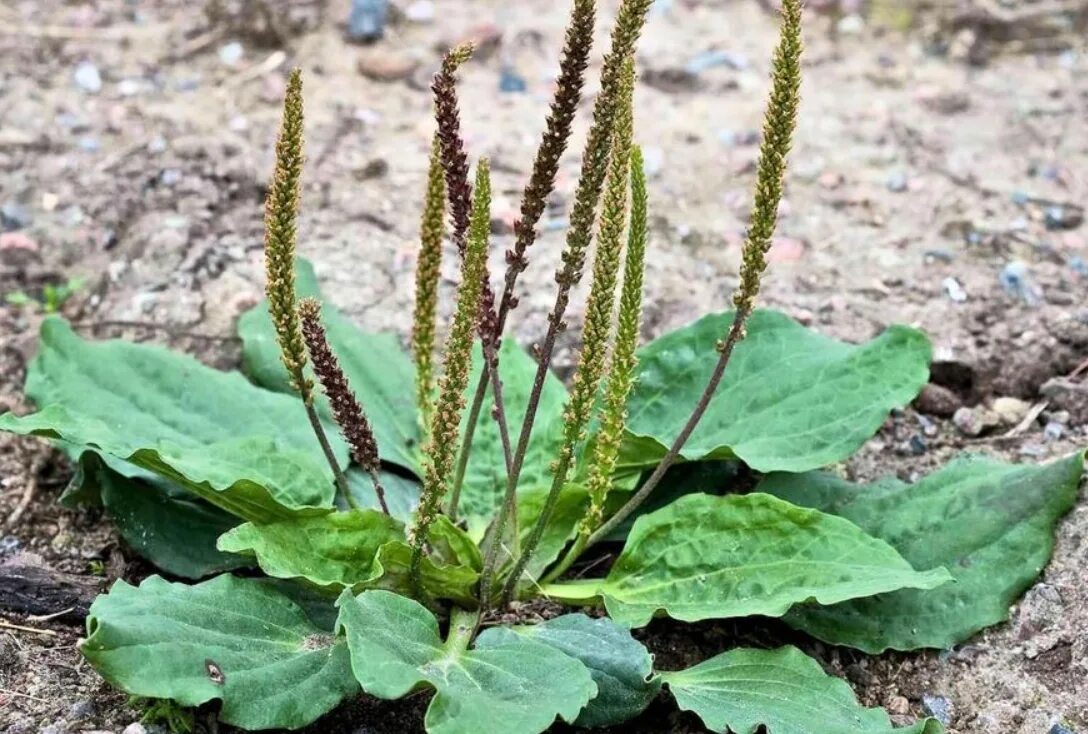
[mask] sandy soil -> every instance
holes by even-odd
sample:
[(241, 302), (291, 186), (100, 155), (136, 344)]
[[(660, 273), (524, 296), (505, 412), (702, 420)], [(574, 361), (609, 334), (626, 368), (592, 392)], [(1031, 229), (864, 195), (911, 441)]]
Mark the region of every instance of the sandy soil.
[[(462, 84), (464, 126), (471, 153), (491, 155), (496, 174), (496, 269), (542, 126), (565, 20), (566, 2), (438, 0), (438, 21), (394, 23), (381, 43), (361, 48), (343, 40), (344, 3), (293, 2), (271, 31), (240, 20), (229, 1), (213, 23), (191, 2), (8, 0), (0, 5), (0, 194), (7, 233), (0, 248), (0, 293), (39, 295), (43, 284), (85, 280), (62, 309), (86, 334), (165, 342), (223, 368), (238, 363), (232, 322), (261, 292), (261, 206), (286, 70), (296, 64), (306, 71), (309, 153), (302, 227), (302, 252), (314, 261), (327, 293), (368, 329), (407, 333), (418, 213), (431, 128), (427, 83), (443, 48), (462, 38), (491, 39), (491, 52), (467, 67)], [(966, 448), (1034, 462), (1088, 445), (1088, 409), (1055, 392), (1042, 417), (1016, 436), (966, 439), (948, 417), (958, 404), (984, 405), (1001, 396), (1038, 401), (1046, 381), (1071, 374), (1088, 358), (1088, 227), (1078, 221), (1088, 200), (1088, 57), (1080, 34), (1033, 3), (1001, 5), (1017, 22), (982, 21), (938, 7), (919, 13), (905, 32), (810, 11), (804, 101), (789, 187), (764, 301), (839, 339), (864, 340), (895, 321), (924, 327), (938, 349), (933, 381), (949, 389), (942, 400), (897, 414), (847, 467), (860, 480), (891, 473), (914, 477)], [(746, 0), (692, 0), (657, 4), (639, 54), (638, 134), (650, 163), (653, 237), (647, 276), (647, 338), (724, 305), (735, 281), (775, 23), (760, 4)], [(830, 669), (848, 677), (866, 703), (885, 705), (907, 722), (938, 696), (950, 702), (952, 730), (971, 734), (1088, 731), (1088, 505), (1082, 503), (1060, 526), (1056, 558), (1007, 623), (951, 652), (875, 658), (807, 643)], [(10, 614), (0, 632), (0, 729), (15, 732), (119, 731), (139, 717), (82, 662), (75, 648), (80, 629), (70, 619), (32, 620)], [(0, 436), (0, 518), (35, 491), (18, 524), (1, 532), (0, 557), (23, 551), (38, 553), (50, 567), (102, 582), (147, 573), (97, 516), (62, 511), (53, 503), (71, 471), (39, 442)], [(545, 234), (534, 249), (514, 330), (525, 343), (542, 336), (589, 107), (584, 104), (573, 152), (566, 157)], [(20, 388), (40, 317), (36, 308), (0, 306), (0, 408), (26, 409)], [(419, 728), (421, 701), (378, 707), (365, 699), (333, 717), (319, 731), (402, 732)], [(662, 658), (710, 657), (740, 633), (730, 625), (700, 625), (685, 631), (652, 628), (647, 640)], [(699, 731), (697, 723), (662, 703), (625, 731)], [(729, 62), (692, 75), (685, 67), (711, 49), (729, 52)], [(84, 61), (95, 65), (102, 83), (98, 92), (79, 87), (73, 74)], [(524, 77), (526, 93), (499, 92), (503, 67)], [(602, 39), (617, 2), (602, 1)], [(241, 59), (227, 64), (234, 41), (241, 43)], [(772, 627), (755, 633), (770, 638), (787, 634)]]

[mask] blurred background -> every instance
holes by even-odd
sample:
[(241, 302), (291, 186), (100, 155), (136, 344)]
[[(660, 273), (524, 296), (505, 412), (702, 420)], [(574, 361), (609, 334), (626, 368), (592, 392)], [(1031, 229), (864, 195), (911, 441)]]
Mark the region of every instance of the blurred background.
[[(304, 71), (307, 107), (307, 154), (299, 251), (314, 262), (326, 294), (367, 329), (408, 333), (419, 214), (433, 123), (429, 83), (445, 49), (467, 39), (479, 44), (459, 87), (469, 155), (490, 155), (495, 175), (492, 273), (499, 272), (553, 89), (569, 2), (553, 0), (0, 0), (0, 409), (23, 409), (22, 382), (43, 313), (61, 311), (88, 337), (119, 336), (171, 344), (225, 369), (239, 364), (233, 321), (262, 296), (262, 208), (286, 75), (296, 65)], [(1037, 461), (1083, 446), (1088, 428), (1088, 225), (1083, 224), (1088, 191), (1088, 0), (809, 0), (802, 111), (764, 302), (834, 337), (861, 341), (896, 321), (924, 327), (936, 346), (933, 380), (915, 410), (898, 413), (847, 469), (860, 480), (894, 472), (907, 479), (966, 447)], [(646, 287), (646, 338), (728, 305), (743, 239), (777, 22), (773, 0), (656, 0), (639, 50), (636, 130), (650, 173), (651, 237)], [(846, 660), (830, 655), (867, 701), (899, 713), (944, 710), (960, 732), (1059, 734), (1088, 723), (1088, 513), (1082, 507), (1063, 528), (1048, 590), (1030, 592), (1013, 624), (949, 656)], [(601, 0), (587, 95), (530, 263), (513, 329), (526, 345), (543, 334), (601, 59), (618, 0)], [(74, 638), (55, 650), (59, 666), (35, 666), (36, 647), (24, 648), (6, 687), (30, 696), (0, 698), (0, 721), (76, 722), (75, 707), (99, 694), (96, 677), (75, 672)], [(73, 530), (66, 514), (40, 507), (18, 540), (72, 571), (117, 539)], [(0, 438), (0, 470), (6, 488), (41, 473), (42, 482), (63, 485), (65, 468), (41, 462), (38, 448)], [(557, 366), (568, 368), (581, 317), (576, 300)], [(91, 702), (100, 729), (125, 723), (108, 700)], [(444, 288), (451, 294), (458, 264), (447, 249)]]

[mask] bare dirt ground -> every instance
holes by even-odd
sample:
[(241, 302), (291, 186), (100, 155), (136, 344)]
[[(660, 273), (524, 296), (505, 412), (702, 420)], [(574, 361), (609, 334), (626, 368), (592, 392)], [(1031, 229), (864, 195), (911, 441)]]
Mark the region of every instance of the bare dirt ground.
[[(85, 279), (62, 309), (88, 336), (120, 335), (170, 344), (223, 368), (238, 364), (233, 322), (261, 294), (261, 206), (286, 70), (298, 64), (307, 74), (308, 154), (301, 250), (314, 261), (327, 294), (368, 329), (408, 333), (417, 222), (431, 128), (427, 83), (446, 45), (473, 36), (489, 51), (465, 69), (462, 88), (464, 125), (471, 153), (491, 155), (496, 173), (495, 269), (499, 267), (551, 93), (567, 2), (437, 0), (435, 19), (393, 22), (379, 43), (361, 47), (344, 41), (345, 2), (271, 2), (273, 26), (234, 13), (239, 3), (224, 2), (213, 21), (191, 0), (5, 1), (0, 4), (0, 293), (41, 297), (43, 285)], [(937, 351), (932, 388), (924, 403), (895, 415), (847, 468), (858, 479), (923, 473), (964, 449), (1037, 462), (1088, 446), (1088, 264), (1088, 226), (1081, 223), (1088, 198), (1088, 77), (1083, 4), (959, 2), (912, 12), (904, 3), (878, 3), (875, 16), (833, 18), (810, 7), (804, 100), (788, 193), (764, 301), (835, 337), (861, 341), (893, 322), (916, 324), (930, 333)], [(647, 278), (647, 338), (725, 305), (733, 286), (748, 203), (775, 21), (760, 4), (749, 0), (659, 1), (639, 52), (638, 132), (651, 170), (652, 239)], [(847, 677), (866, 703), (887, 706), (903, 722), (946, 705), (953, 732), (1035, 734), (1088, 731), (1088, 504), (1083, 501), (1059, 527), (1056, 557), (1009, 621), (950, 652), (870, 657), (806, 642), (831, 670)], [(75, 647), (81, 628), (71, 614), (46, 620), (0, 615), (0, 731), (29, 732), (121, 731), (139, 717), (82, 662)], [(0, 440), (0, 520), (16, 512), (19, 520), (0, 531), (0, 561), (27, 552), (91, 585), (148, 573), (96, 515), (63, 511), (54, 504), (71, 470), (40, 442), (2, 436)], [(541, 337), (589, 110), (586, 103), (547, 218), (547, 231), (533, 251), (515, 331), (525, 343)], [(33, 305), (0, 305), (0, 408), (29, 409), (20, 390), (41, 314)], [(651, 628), (647, 640), (661, 660), (681, 664), (718, 653), (740, 632), (732, 625), (700, 625), (691, 629)], [(421, 701), (378, 706), (364, 698), (313, 731), (405, 732), (420, 730)], [(1037, 419), (970, 438), (950, 418), (959, 405), (988, 407), (1000, 396), (1046, 404)], [(622, 732), (700, 731), (696, 721), (662, 702)], [(526, 92), (500, 92), (503, 68), (525, 81)], [(617, 2), (604, 0), (600, 20), (602, 39)], [(710, 59), (720, 62), (695, 74), (688, 64)]]

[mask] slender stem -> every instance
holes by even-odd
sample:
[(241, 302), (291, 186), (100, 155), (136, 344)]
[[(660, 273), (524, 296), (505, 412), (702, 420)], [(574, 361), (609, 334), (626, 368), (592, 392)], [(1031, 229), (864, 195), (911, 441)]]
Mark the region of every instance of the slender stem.
[(379, 472), (375, 469), (370, 469), (370, 474), (374, 489), (381, 509), (387, 516), (391, 515), (387, 502), (384, 488), (381, 482)]
[(706, 411), (723, 377), (736, 345), (745, 336), (745, 326), (753, 308), (749, 305), (738, 308), (726, 339), (720, 348), (719, 358), (705, 388), (688, 420), (668, 451), (649, 478), (631, 498), (607, 521), (603, 524), (588, 538), (585, 547), (590, 547), (605, 538), (636, 509), (640, 506), (661, 481), (665, 474), (679, 456), (680, 452), (696, 428)]
[(350, 493), (345, 476), (337, 460), (312, 402), (306, 402), (305, 406), (308, 418), (325, 456), (333, 472), (336, 485), (340, 494), (350, 509), (358, 509), (358, 504)]
[(456, 521), (461, 492), (474, 438), (475, 431), (488, 385), (487, 380), (482, 380), (478, 383), (476, 393), (468, 414), (466, 430), (455, 471), (447, 513), (451, 520)]
[(512, 470), (512, 451), (504, 403), (501, 380), (498, 368), (498, 354), (485, 336), (482, 341), (485, 358), (482, 371), (468, 415), (468, 422), (457, 463), (447, 513), (452, 520), (456, 520), (461, 492), (470, 456), (477, 424), (489, 386), (494, 396), (494, 409), (493, 416), (498, 428), (507, 474)]

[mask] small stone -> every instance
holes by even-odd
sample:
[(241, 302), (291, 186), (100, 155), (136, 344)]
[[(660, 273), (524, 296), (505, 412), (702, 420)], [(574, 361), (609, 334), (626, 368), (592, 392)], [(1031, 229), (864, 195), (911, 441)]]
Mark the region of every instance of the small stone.
[(889, 191), (896, 193), (901, 193), (907, 191), (909, 187), (909, 183), (906, 174), (899, 172), (895, 172), (890, 175), (886, 181), (886, 186)]
[(1060, 723), (1055, 723), (1051, 728), (1047, 734), (1075, 734), (1075, 732), (1067, 727)]
[(142, 724), (138, 722), (133, 723), (128, 725), (122, 732), (122, 734), (147, 734), (147, 730)]
[(886, 708), (889, 714), (894, 715), (905, 715), (909, 713), (909, 703), (908, 699), (902, 696), (893, 696), (888, 702)]
[(385, 48), (372, 53), (364, 54), (360, 57), (357, 66), (360, 73), (366, 78), (385, 83), (401, 81), (410, 77), (418, 67), (418, 61), (408, 56), (392, 54)]
[(1004, 267), (999, 276), (999, 281), (1006, 292), (1021, 299), (1025, 303), (1030, 306), (1039, 305), (1042, 301), (1042, 290), (1032, 279), (1028, 270), (1028, 266), (1022, 261), (1011, 261)]
[(1010, 426), (1015, 426), (1021, 422), (1031, 408), (1031, 404), (1025, 401), (1011, 397), (998, 397), (993, 402), (991, 408), (993, 412), (997, 415), (1003, 424)]
[(92, 718), (95, 714), (95, 705), (90, 701), (76, 701), (70, 708), (69, 713), (70, 718), (78, 720)]
[(73, 78), (76, 85), (85, 92), (96, 94), (102, 89), (103, 83), (100, 73), (97, 66), (93, 62), (85, 60), (78, 64), (74, 72)]
[(347, 34), (350, 40), (362, 42), (373, 42), (383, 37), (384, 27), (388, 17), (388, 0), (353, 0), (348, 21)]
[(1041, 395), (1049, 400), (1051, 407), (1068, 412), (1070, 421), (1079, 425), (1088, 424), (1088, 382), (1080, 382), (1062, 377), (1049, 379), (1040, 389)]
[(418, 0), (409, 5), (404, 12), (406, 19), (413, 23), (424, 24), (430, 23), (434, 21), (436, 15), (434, 3), (430, 0)]
[(860, 14), (851, 14), (842, 18), (836, 25), (836, 29), (840, 34), (850, 36), (856, 36), (864, 32), (865, 26), (865, 20)]
[(955, 277), (947, 277), (942, 282), (942, 287), (945, 292), (952, 301), (958, 303), (967, 302), (968, 296), (963, 287)]
[(952, 418), (953, 423), (962, 434), (969, 437), (977, 437), (987, 430), (997, 427), (1001, 422), (999, 417), (994, 413), (980, 406), (974, 407), (962, 407), (956, 410)]
[(689, 74), (697, 75), (711, 68), (722, 66), (739, 71), (746, 70), (750, 65), (747, 57), (743, 54), (720, 50), (710, 50), (698, 54), (686, 64), (685, 69)]
[(914, 402), (915, 407), (919, 412), (939, 417), (947, 418), (951, 417), (963, 406), (963, 402), (955, 392), (943, 386), (929, 383), (922, 390)]
[(86, 152), (97, 152), (100, 148), (100, 142), (95, 136), (82, 136), (77, 142), (80, 149)]
[(1053, 441), (1060, 440), (1063, 436), (1065, 432), (1065, 427), (1063, 424), (1053, 421), (1049, 421), (1044, 428), (1044, 435), (1047, 440)]
[(32, 223), (32, 219), (27, 209), (17, 202), (13, 201), (9, 201), (0, 206), (0, 223), (5, 231), (13, 231), (22, 229), (28, 226)]
[(951, 725), (953, 714), (953, 706), (951, 701), (947, 698), (943, 696), (934, 696), (927, 694), (923, 694), (922, 699), (922, 705), (927, 714), (935, 718), (943, 725), (947, 727)]
[(218, 51), (218, 57), (223, 64), (227, 66), (236, 66), (242, 59), (244, 55), (244, 47), (239, 41), (233, 41), (220, 47)]
[(504, 66), (501, 70), (500, 75), (499, 88), (501, 92), (508, 93), (524, 93), (527, 89), (527, 84), (524, 78), (514, 70), (508, 66)]
[(1084, 221), (1085, 216), (1083, 208), (1072, 204), (1056, 204), (1047, 207), (1044, 212), (1044, 222), (1047, 229), (1053, 231), (1074, 229), (1080, 226)]

